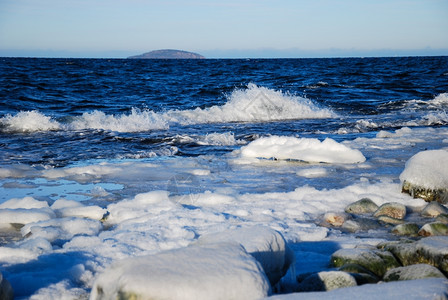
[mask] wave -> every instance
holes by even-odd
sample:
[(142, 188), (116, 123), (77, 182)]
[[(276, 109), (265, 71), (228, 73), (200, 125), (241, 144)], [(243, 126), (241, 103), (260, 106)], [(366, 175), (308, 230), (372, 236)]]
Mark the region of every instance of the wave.
[[(190, 110), (171, 110), (158, 113), (148, 109), (141, 110), (133, 107), (129, 114), (111, 115), (97, 110), (74, 117), (67, 123), (62, 123), (37, 111), (20, 112), (13, 116), (8, 114), (0, 119), (1, 130), (8, 132), (30, 132), (56, 130), (74, 130), (97, 129), (121, 132), (134, 132), (169, 129), (170, 125), (176, 124), (187, 125), (214, 123), (247, 122), (264, 122), (299, 119), (315, 119), (330, 118), (338, 116), (332, 110), (320, 107), (308, 99), (263, 87), (259, 87), (254, 84), (249, 84), (246, 89), (236, 89), (229, 95), (226, 104), (219, 106), (212, 106), (208, 108), (198, 108)], [(202, 141), (206, 143), (211, 141)]]
[(417, 99), (407, 100), (400, 102), (389, 102), (383, 106), (387, 107), (391, 106), (396, 108), (414, 111), (421, 110), (435, 110), (448, 109), (448, 93), (442, 93), (429, 100), (421, 100)]

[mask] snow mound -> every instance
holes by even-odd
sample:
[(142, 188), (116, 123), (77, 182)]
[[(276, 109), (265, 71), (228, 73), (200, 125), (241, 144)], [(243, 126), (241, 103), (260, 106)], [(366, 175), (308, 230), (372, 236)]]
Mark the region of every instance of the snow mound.
[(241, 156), (244, 158), (256, 158), (288, 160), (294, 160), (319, 163), (360, 163), (366, 160), (364, 156), (359, 150), (353, 149), (339, 143), (332, 139), (328, 138), (321, 142), (320, 140), (312, 138), (301, 138), (282, 136), (272, 136), (258, 139), (241, 148)]
[(116, 299), (121, 298), (134, 299), (259, 299), (270, 295), (270, 285), (261, 267), (255, 259), (247, 253), (241, 245), (231, 243), (213, 244), (200, 246), (194, 246), (168, 251), (153, 255), (130, 258), (116, 262), (97, 278), (92, 289), (91, 299)]
[(262, 266), (272, 285), (275, 285), (286, 273), (294, 259), (294, 255), (292, 251), (288, 246), (284, 238), (279, 232), (264, 226), (256, 226), (252, 227), (232, 229), (223, 232), (201, 236), (198, 240), (198, 244), (204, 245), (213, 243), (232, 242), (236, 242), (242, 245), (248, 253), (252, 255)]
[(429, 189), (448, 189), (448, 151), (444, 150), (431, 150), (419, 152), (408, 160), (403, 171), (400, 176), (400, 180), (403, 182), (405, 181), (413, 185)]

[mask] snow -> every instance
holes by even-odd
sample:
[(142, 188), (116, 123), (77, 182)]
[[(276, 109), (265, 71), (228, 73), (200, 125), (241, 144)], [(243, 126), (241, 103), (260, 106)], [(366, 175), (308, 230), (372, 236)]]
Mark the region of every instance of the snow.
[(406, 166), (400, 177), (401, 182), (405, 181), (414, 185), (430, 189), (448, 189), (448, 151), (444, 150), (429, 150), (427, 151), (422, 151), (413, 156), (407, 161)]
[[(2, 232), (24, 235), (22, 240), (0, 241), (0, 265), (3, 275), (12, 285), (18, 298), (57, 299), (64, 297), (88, 297), (94, 281), (113, 266), (123, 271), (127, 270), (123, 262), (132, 257), (152, 260), (169, 251), (182, 251), (198, 260), (209, 257), (198, 250), (190, 250), (221, 242), (236, 241), (244, 246), (245, 250), (237, 246), (225, 246), (221, 255), (235, 257), (235, 266), (249, 262), (253, 271), (255, 259), (249, 254), (261, 249), (278, 249), (281, 254), (282, 242), (275, 232), (281, 233), (297, 259), (285, 276), (293, 276), (293, 268), (298, 273), (326, 271), (331, 254), (341, 248), (352, 248), (360, 243), (377, 244), (382, 238), (356, 238), (316, 224), (326, 212), (343, 212), (347, 205), (363, 198), (369, 198), (379, 206), (387, 202), (396, 202), (416, 208), (423, 207), (425, 202), (402, 193), (399, 176), (411, 156), (431, 145), (435, 148), (447, 147), (442, 141), (448, 139), (448, 130), (412, 128), (339, 143), (294, 137), (272, 137), (260, 138), (232, 153), (220, 156), (155, 158), (139, 160), (90, 161), (53, 169), (18, 166), (0, 167), (0, 197), (0, 220)], [(369, 159), (359, 163), (331, 163), (315, 165), (295, 161), (290, 157), (276, 161), (262, 160), (245, 164), (236, 163), (242, 156), (243, 148), (255, 145), (256, 150), (268, 150), (283, 139), (291, 142), (291, 147), (279, 148), (279, 154), (299, 147), (302, 143), (316, 146), (317, 151), (304, 147), (303, 153), (320, 153), (323, 158), (340, 158), (343, 152), (354, 162), (355, 152)], [(178, 174), (190, 174), (198, 184), (182, 195), (173, 195), (169, 187)], [(440, 281), (430, 283), (421, 287), (402, 285), (384, 289), (384, 295), (396, 295), (395, 289), (409, 290), (405, 297), (422, 294), (424, 286), (440, 291)], [(26, 197), (8, 196), (9, 191), (31, 183), (36, 186), (28, 191)], [(386, 285), (348, 289), (345, 296), (355, 295), (364, 289), (374, 295)], [(263, 238), (266, 243), (249, 243), (249, 237), (256, 239), (264, 230), (250, 231), (260, 226), (272, 234), (269, 239)], [(85, 194), (56, 190), (72, 184), (84, 186)], [(284, 254), (272, 260), (272, 270), (279, 270)], [(8, 223), (20, 223), (24, 225), (20, 232)], [(104, 190), (97, 189), (98, 193), (90, 193), (94, 186), (101, 186)], [(223, 283), (238, 284), (228, 276)], [(164, 258), (169, 266), (173, 256), (168, 255)], [(261, 141), (267, 141), (267, 147), (256, 146)], [(330, 295), (344, 295), (342, 291), (332, 291)], [(169, 279), (160, 284), (165, 288), (171, 283)], [(188, 263), (185, 259), (178, 263), (182, 267)], [(243, 296), (245, 292), (242, 287), (237, 289)], [(121, 186), (113, 190), (107, 186)], [(328, 294), (317, 294), (322, 297)]]
[(232, 243), (217, 243), (198, 246), (193, 246), (164, 252), (154, 255), (131, 258), (116, 262), (97, 278), (92, 290), (91, 299), (115, 299), (126, 294), (129, 298), (161, 299), (260, 299), (270, 294), (270, 286), (262, 269), (255, 259), (246, 252), (242, 246)]
[(322, 142), (317, 139), (311, 138), (298, 138), (286, 136), (271, 136), (269, 137), (260, 138), (241, 148), (241, 156), (244, 158), (257, 158), (289, 160), (294, 160), (319, 163), (319, 162), (330, 163), (360, 163), (366, 160), (362, 153), (358, 150), (352, 149), (329, 138), (327, 138)]

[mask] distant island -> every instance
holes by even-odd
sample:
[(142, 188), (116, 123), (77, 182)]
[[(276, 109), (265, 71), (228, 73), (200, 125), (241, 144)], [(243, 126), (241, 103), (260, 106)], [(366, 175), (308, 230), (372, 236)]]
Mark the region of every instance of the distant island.
[(127, 58), (129, 59), (205, 59), (205, 57), (199, 54), (191, 52), (181, 50), (167, 49), (163, 49), (161, 50), (156, 50), (152, 51), (139, 55), (131, 56)]

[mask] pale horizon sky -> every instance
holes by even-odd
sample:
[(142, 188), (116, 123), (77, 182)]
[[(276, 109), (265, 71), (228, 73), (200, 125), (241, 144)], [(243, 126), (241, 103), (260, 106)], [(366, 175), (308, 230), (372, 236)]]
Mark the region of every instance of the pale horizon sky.
[(197, 52), (209, 58), (279, 57), (312, 57), (422, 55), (448, 55), (448, 0), (285, 0), (276, 1), (270, 0), (229, 1), (201, 0), (194, 1), (171, 0), (163, 1), (137, 0), (0, 0), (0, 56), (75, 57), (89, 57), (122, 58), (158, 49), (178, 49)]

